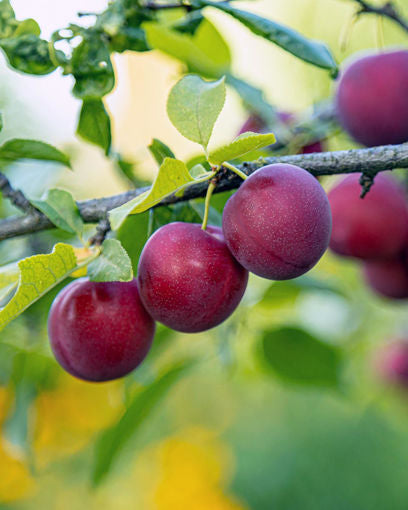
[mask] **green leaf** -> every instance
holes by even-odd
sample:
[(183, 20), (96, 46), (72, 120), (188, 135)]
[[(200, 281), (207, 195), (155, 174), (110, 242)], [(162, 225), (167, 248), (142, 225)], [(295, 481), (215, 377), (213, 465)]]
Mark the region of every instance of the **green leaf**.
[(303, 330), (295, 327), (284, 327), (273, 330), (265, 331), (262, 337), (262, 350), (266, 364), (274, 373), (287, 382), (304, 385), (331, 387), (338, 386), (341, 358), (339, 351), (336, 347), (326, 344)]
[(149, 150), (158, 164), (161, 165), (164, 159), (168, 157), (175, 159), (175, 155), (169, 147), (158, 139), (154, 138), (149, 146), (148, 145)]
[(13, 162), (22, 159), (28, 159), (57, 162), (69, 167), (71, 167), (69, 157), (54, 147), (44, 142), (34, 140), (18, 139), (13, 139), (5, 142), (0, 148), (0, 160), (4, 160), (7, 162)]
[(102, 34), (91, 31), (83, 32), (83, 41), (74, 49), (71, 61), (72, 69), (72, 73), (76, 81), (72, 94), (81, 99), (100, 98), (107, 94), (113, 89), (115, 82), (115, 78), (110, 56), (109, 49)]
[(115, 36), (126, 22), (126, 10), (122, 2), (120, 1), (118, 2), (111, 2), (108, 6), (102, 13), (98, 15), (96, 20), (95, 27), (109, 35), (111, 38)]
[[(207, 18), (200, 24), (193, 37), (193, 43), (196, 48), (196, 52), (199, 52), (203, 55), (210, 61), (215, 73), (212, 77), (218, 78), (224, 75), (231, 68), (232, 60), (231, 52), (229, 47), (222, 35), (214, 25)], [(194, 67), (190, 67), (189, 63), (187, 62), (188, 67), (190, 72), (197, 72)], [(199, 70), (197, 74), (201, 74)]]
[(234, 141), (210, 153), (208, 160), (215, 165), (219, 165), (225, 161), (231, 160), (241, 156), (253, 150), (259, 149), (270, 145), (276, 142), (275, 136), (272, 133), (268, 134), (259, 134), (250, 132), (246, 132), (237, 137)]
[(11, 37), (19, 23), (16, 19), (14, 11), (11, 5), (9, 0), (2, 0), (0, 3), (0, 38), (6, 38)]
[(265, 121), (266, 125), (273, 125), (277, 123), (278, 118), (276, 109), (270, 104), (267, 101), (264, 97), (263, 91), (244, 81), (230, 74), (226, 74), (226, 80), (227, 84), (233, 87), (240, 96), (244, 103), (247, 109)]
[(0, 267), (0, 303), (16, 288), (18, 284), (19, 274), (19, 270), (18, 265), (15, 261), (11, 263)]
[(48, 42), (31, 33), (26, 33), (20, 36), (4, 39), (0, 39), (0, 46), (5, 53), (11, 66), (20, 71), (28, 74), (43, 75), (48, 74), (55, 70), (56, 66), (50, 56), (49, 47)]
[(118, 230), (116, 237), (121, 243), (128, 254), (131, 260), (134, 273), (136, 274), (139, 258), (144, 247), (148, 239), (149, 217), (149, 210), (144, 213), (126, 217), (126, 219)]
[(229, 14), (242, 23), (254, 33), (272, 42), (301, 59), (316, 66), (336, 72), (337, 70), (337, 65), (331, 53), (325, 44), (320, 42), (308, 39), (294, 30), (290, 28), (255, 14), (235, 8), (227, 2), (217, 2), (202, 0), (199, 3), (203, 6), (211, 6), (219, 9)]
[(6, 421), (3, 426), (3, 434), (9, 443), (21, 450), (22, 453), (28, 453), (30, 445), (29, 428), (29, 417), (32, 412), (32, 408), (37, 392), (36, 388), (28, 381), (23, 380), (18, 384), (14, 390), (14, 407), (13, 412)]
[(193, 202), (183, 202), (168, 206), (164, 206), (150, 210), (149, 237), (153, 234), (152, 233), (164, 225), (175, 221), (193, 223), (201, 223), (203, 218), (193, 206)]
[(169, 117), (173, 124), (179, 131), (182, 135), (191, 140), (200, 144), (206, 149), (216, 121), (224, 105), (226, 93), (225, 82), (224, 77), (214, 82), (205, 81), (197, 75), (188, 75), (181, 79), (172, 89), (169, 96), (167, 104), (167, 110)]
[(54, 225), (63, 230), (77, 235), (81, 237), (83, 232), (84, 224), (75, 201), (72, 196), (68, 191), (57, 189), (50, 189), (41, 200), (31, 200), (31, 203), (51, 220)]
[(117, 459), (120, 453), (124, 448), (136, 434), (144, 422), (148, 419), (155, 408), (166, 395), (172, 387), (192, 364), (190, 360), (170, 369), (148, 386), (141, 390), (135, 395), (124, 413), (117, 423), (102, 433), (95, 446), (95, 456), (92, 474), (92, 481), (95, 486), (99, 485), (106, 477), (109, 473)]
[(85, 140), (98, 146), (104, 150), (106, 155), (108, 155), (111, 147), (111, 126), (109, 114), (107, 112), (101, 99), (84, 99), (82, 106), (77, 130), (77, 134)]
[[(20, 451), (19, 453), (29, 457), (31, 451), (32, 441), (31, 431), (33, 406), (35, 399), (39, 392), (49, 389), (55, 382), (55, 364), (50, 356), (35, 351), (30, 348), (26, 350), (17, 348), (13, 356), (13, 363), (12, 370), (9, 381), (14, 397), (13, 405), (3, 425), (3, 437)], [(38, 321), (38, 315), (34, 318)]]
[(111, 225), (114, 230), (118, 229), (126, 217), (130, 214), (137, 214), (145, 211), (157, 204), (164, 198), (182, 190), (192, 184), (208, 180), (214, 174), (208, 173), (198, 179), (194, 179), (190, 174), (185, 164), (178, 160), (170, 158), (165, 158), (160, 168), (157, 176), (151, 188), (130, 201), (119, 207), (111, 210), (109, 214)]
[(192, 177), (197, 178), (199, 178), (204, 175), (207, 174), (207, 170), (204, 166), (203, 164), (199, 163), (190, 168), (189, 171)]
[(267, 307), (275, 307), (289, 305), (293, 305), (300, 294), (303, 290), (297, 285), (296, 280), (283, 281), (279, 281), (273, 282), (268, 286), (258, 304)]
[(192, 35), (194, 35), (201, 24), (205, 19), (201, 12), (202, 11), (194, 11), (189, 14), (176, 21), (172, 26), (173, 29), (181, 33), (186, 33)]
[(151, 47), (159, 50), (181, 61), (186, 64), (189, 72), (196, 73), (211, 78), (218, 78), (224, 74), (230, 69), (231, 63), (231, 56), (229, 48), (227, 44), (221, 35), (211, 22), (205, 19), (199, 26), (193, 36), (187, 33), (182, 33), (157, 23), (145, 23), (143, 26), (146, 32), (148, 43)]
[(92, 281), (99, 282), (106, 282), (117, 281), (126, 282), (133, 279), (133, 275), (132, 264), (128, 254), (119, 241), (115, 239), (108, 239), (103, 242), (101, 253), (97, 259), (96, 259), (88, 265), (88, 275)]
[(119, 153), (114, 153), (110, 150), (110, 158), (114, 161), (116, 169), (122, 178), (123, 178), (135, 187), (140, 187), (144, 186), (148, 183), (142, 179), (137, 176), (137, 164), (135, 161), (129, 160), (125, 158)]
[[(16, 20), (14, 11), (8, 0), (2, 0), (0, 3), (0, 46), (6, 54), (11, 66), (20, 71), (25, 73), (43, 75), (51, 72), (57, 67), (50, 56), (48, 42), (39, 37), (41, 32), (40, 28), (37, 22), (31, 18), (21, 21)], [(62, 52), (56, 52), (58, 55)]]
[(45, 255), (44, 254), (32, 256), (20, 261), (18, 265), (20, 271), (19, 284), (16, 293), (6, 306), (0, 310), (0, 331), (2, 329), (31, 305), (68, 276), (78, 267), (74, 251), (71, 245), (59, 243), (55, 245), (52, 253)]
[(134, 27), (126, 26), (121, 28), (119, 32), (113, 37), (110, 42), (110, 46), (112, 50), (116, 52), (121, 53), (128, 50), (133, 51), (141, 52), (148, 51), (151, 49), (148, 43), (145, 31), (140, 27)]
[[(109, 45), (112, 51), (121, 52), (128, 50), (135, 51), (146, 51), (150, 49), (147, 43), (145, 32), (139, 25), (146, 20), (146, 15), (142, 14), (140, 10), (133, 8), (127, 11), (123, 2), (111, 2), (106, 10), (98, 16), (95, 27), (109, 36)], [(133, 12), (131, 19), (126, 17)]]
[(41, 30), (38, 24), (34, 19), (29, 18), (20, 22), (18, 26), (13, 35), (16, 36), (14, 37), (19, 36), (27, 34), (32, 34), (36, 36), (38, 36), (41, 34)]

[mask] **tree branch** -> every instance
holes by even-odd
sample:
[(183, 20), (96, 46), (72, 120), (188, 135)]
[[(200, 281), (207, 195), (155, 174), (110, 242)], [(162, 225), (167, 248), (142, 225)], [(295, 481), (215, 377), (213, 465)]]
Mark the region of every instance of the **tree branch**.
[[(310, 154), (305, 154), (263, 158), (253, 162), (246, 162), (237, 166), (248, 175), (267, 164), (284, 163), (297, 165), (305, 169), (315, 176), (322, 176), (355, 173), (363, 173), (368, 177), (374, 177), (378, 172), (400, 168), (408, 168), (408, 144), (381, 146), (372, 148)], [(83, 220), (88, 223), (96, 223), (106, 218), (106, 212), (123, 204), (148, 190), (147, 186), (109, 197), (78, 202), (78, 207)], [(20, 217), (11, 217), (0, 221), (0, 240), (11, 238), (52, 228), (55, 227), (45, 215), (37, 212)], [(198, 183), (186, 189), (182, 197), (173, 195), (166, 198), (156, 206), (167, 205), (196, 198), (204, 197), (206, 193), (207, 183)], [(220, 178), (215, 191), (217, 193), (238, 188), (242, 182), (240, 178), (229, 170), (224, 168), (221, 172)]]
[(32, 214), (36, 213), (37, 211), (31, 204), (28, 200), (20, 190), (14, 190), (6, 176), (0, 172), (0, 191), (3, 196), (11, 201), (11, 203), (24, 212)]
[(391, 1), (387, 1), (383, 6), (375, 6), (371, 4), (365, 0), (354, 0), (360, 7), (357, 15), (366, 14), (374, 14), (382, 16), (392, 20), (399, 24), (401, 28), (408, 32), (408, 22), (404, 20), (402, 16), (399, 12), (396, 6)]

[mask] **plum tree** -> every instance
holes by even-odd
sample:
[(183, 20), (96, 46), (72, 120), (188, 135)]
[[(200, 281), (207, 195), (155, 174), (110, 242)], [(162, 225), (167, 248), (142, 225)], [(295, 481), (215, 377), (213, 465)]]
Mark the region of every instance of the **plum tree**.
[(49, 316), (48, 327), (51, 347), (57, 360), (66, 371), (79, 378), (90, 381), (105, 381), (122, 377), (136, 368), (146, 356), (150, 348), (155, 333), (155, 324), (140, 300), (136, 280), (128, 282), (91, 282), (85, 277), (68, 284), (58, 295), (52, 305)]
[(400, 258), (394, 260), (378, 261), (369, 261), (364, 263), (363, 268), (363, 275), (368, 285), (379, 295), (392, 299), (404, 299), (408, 298), (408, 265), (406, 261)]
[(303, 169), (293, 165), (277, 164), (263, 167), (247, 178), (235, 194), (228, 200), (223, 213), (223, 230), (226, 241), (232, 253), (245, 268), (258, 275), (269, 279), (282, 280), (294, 278), (307, 272), (317, 263), (327, 248), (329, 242), (331, 229), (331, 218), (329, 202), (323, 188), (313, 176)]
[(408, 51), (402, 50), (368, 55), (356, 60), (348, 66), (341, 76), (337, 89), (336, 102), (339, 120), (343, 128), (359, 143), (367, 146), (371, 146), (402, 143), (408, 141), (408, 96), (406, 92), (408, 87)]
[(333, 251), (341, 255), (370, 260), (393, 258), (401, 252), (406, 241), (408, 233), (408, 214), (405, 196), (401, 187), (389, 176), (381, 174), (376, 176), (374, 185), (364, 199), (360, 199), (361, 189), (358, 175), (351, 175), (345, 178), (328, 193), (333, 219), (333, 226), (330, 247)]
[(248, 273), (232, 256), (227, 247), (220, 228), (211, 226), (204, 230), (197, 224), (177, 222), (165, 225), (155, 232), (145, 245), (139, 261), (138, 272), (138, 282), (141, 298), (146, 308), (154, 319), (178, 331), (187, 332), (200, 332), (211, 328), (219, 324), (229, 317), (241, 301), (247, 285)]

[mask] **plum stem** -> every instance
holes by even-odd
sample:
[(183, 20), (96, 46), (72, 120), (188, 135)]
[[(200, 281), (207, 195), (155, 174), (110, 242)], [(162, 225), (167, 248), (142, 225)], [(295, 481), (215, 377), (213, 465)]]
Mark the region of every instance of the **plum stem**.
[(244, 180), (245, 180), (249, 177), (246, 174), (239, 169), (233, 165), (227, 162), (223, 162), (222, 165), (223, 167), (227, 168), (236, 174)]
[(208, 186), (206, 195), (205, 200), (205, 206), (203, 220), (201, 229), (206, 230), (208, 222), (209, 215), (209, 211), (211, 198), (216, 186), (216, 179), (211, 179)]

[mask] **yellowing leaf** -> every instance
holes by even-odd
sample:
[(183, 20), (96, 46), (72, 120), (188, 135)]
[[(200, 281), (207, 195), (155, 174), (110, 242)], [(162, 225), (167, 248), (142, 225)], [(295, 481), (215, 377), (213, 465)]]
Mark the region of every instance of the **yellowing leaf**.
[(262, 134), (247, 132), (239, 136), (232, 142), (210, 153), (209, 160), (213, 165), (219, 165), (226, 161), (232, 160), (245, 154), (253, 150), (259, 149), (270, 145), (276, 142), (275, 136), (271, 133), (266, 134)]
[(18, 283), (19, 274), (18, 263), (11, 263), (4, 266), (0, 267), (0, 302), (7, 297), (9, 293), (10, 293), (17, 287)]
[(73, 248), (68, 244), (58, 243), (51, 254), (42, 254), (29, 257), (19, 262), (18, 266), (20, 271), (19, 284), (16, 293), (6, 306), (0, 310), (0, 331), (10, 322), (51, 289), (73, 272), (78, 265)]
[(186, 165), (181, 161), (170, 158), (165, 158), (159, 169), (159, 172), (151, 188), (130, 201), (121, 206), (110, 211), (110, 221), (111, 225), (114, 230), (118, 229), (128, 215), (140, 213), (145, 211), (157, 204), (164, 198), (182, 190), (188, 186), (199, 182), (203, 182), (211, 178), (213, 174), (209, 172), (196, 179), (191, 176)]

